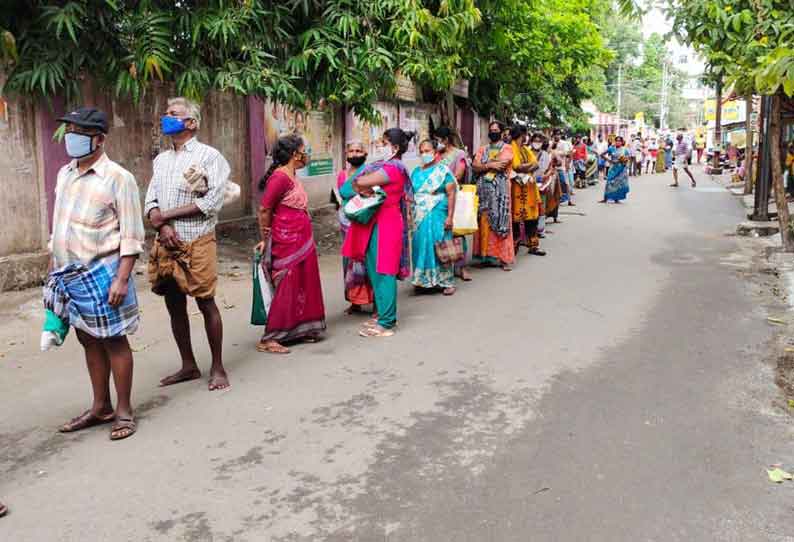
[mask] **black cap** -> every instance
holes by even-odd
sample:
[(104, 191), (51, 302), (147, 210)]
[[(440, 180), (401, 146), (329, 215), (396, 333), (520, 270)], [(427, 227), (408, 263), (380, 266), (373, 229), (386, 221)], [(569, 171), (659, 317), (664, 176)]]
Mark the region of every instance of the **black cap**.
[(107, 116), (103, 111), (89, 107), (81, 107), (57, 119), (58, 122), (69, 123), (85, 128), (95, 128), (106, 134), (108, 133), (108, 125)]

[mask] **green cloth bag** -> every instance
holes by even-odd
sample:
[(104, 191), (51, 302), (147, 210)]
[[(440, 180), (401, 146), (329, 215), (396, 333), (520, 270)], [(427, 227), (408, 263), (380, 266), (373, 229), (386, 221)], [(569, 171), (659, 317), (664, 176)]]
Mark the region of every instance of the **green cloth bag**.
[(262, 326), (267, 324), (267, 316), (273, 296), (273, 290), (271, 284), (262, 268), (261, 263), (263, 255), (257, 252), (254, 256), (253, 260), (252, 303), (251, 317), (250, 321), (252, 325)]
[(345, 216), (350, 220), (362, 224), (367, 224), (371, 221), (375, 214), (386, 199), (386, 193), (379, 187), (374, 187), (374, 195), (367, 197), (358, 194), (353, 197), (344, 205), (343, 209)]

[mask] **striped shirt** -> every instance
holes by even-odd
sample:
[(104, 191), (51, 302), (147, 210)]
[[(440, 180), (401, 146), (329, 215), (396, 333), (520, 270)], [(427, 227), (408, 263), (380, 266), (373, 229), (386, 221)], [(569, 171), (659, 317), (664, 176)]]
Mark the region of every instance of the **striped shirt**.
[(54, 269), (59, 269), (67, 265), (80, 263), (87, 265), (114, 254), (121, 256), (137, 255), (143, 253), (144, 231), (138, 187), (133, 175), (103, 154), (86, 172), (80, 173), (75, 160), (61, 168), (57, 177), (53, 222), (53, 230), (49, 247), (53, 258)]
[[(222, 206), (226, 186), (230, 173), (230, 166), (219, 151), (193, 138), (184, 144), (178, 151), (171, 149), (159, 154), (153, 162), (153, 175), (147, 191), (144, 211), (147, 218), (151, 210), (158, 208), (163, 211), (196, 204), (203, 213), (170, 221), (180, 239), (189, 242), (214, 231), (218, 220), (218, 214)], [(183, 175), (185, 171), (193, 165), (201, 166), (207, 173), (208, 192), (201, 196), (192, 192)]]

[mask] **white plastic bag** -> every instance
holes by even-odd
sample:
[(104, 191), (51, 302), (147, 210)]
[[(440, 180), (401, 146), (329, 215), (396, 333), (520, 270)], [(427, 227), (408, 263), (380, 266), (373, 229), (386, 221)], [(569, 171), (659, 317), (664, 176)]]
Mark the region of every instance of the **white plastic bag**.
[(478, 230), (478, 198), (475, 185), (464, 185), (457, 193), (455, 203), (455, 208), (453, 218), (453, 233), (457, 236), (463, 236), (474, 233)]

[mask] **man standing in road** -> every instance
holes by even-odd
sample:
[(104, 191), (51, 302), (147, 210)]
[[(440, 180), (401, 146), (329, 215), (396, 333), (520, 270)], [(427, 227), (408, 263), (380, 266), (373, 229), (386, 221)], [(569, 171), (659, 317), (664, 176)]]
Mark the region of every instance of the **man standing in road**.
[[(59, 171), (56, 184), (51, 245), (51, 273), (44, 290), (44, 303), (47, 310), (47, 322), (56, 321), (68, 331), (68, 326), (74, 327), (78, 340), (83, 347), (93, 392), (93, 403), (90, 409), (62, 426), (60, 432), (71, 432), (111, 422), (110, 440), (120, 440), (135, 434), (136, 428), (130, 401), (133, 373), (133, 355), (126, 336), (136, 331), (140, 319), (134, 282), (130, 276), (135, 262), (143, 251), (144, 233), (138, 187), (132, 174), (108, 158), (104, 151), (108, 130), (107, 114), (94, 108), (82, 107), (57, 120), (65, 124), (65, 143), (67, 154), (74, 159)], [(116, 390), (116, 409), (112, 406), (109, 381), (112, 374)]]
[(198, 104), (184, 98), (169, 99), (166, 114), (161, 119), (162, 133), (171, 138), (173, 146), (156, 157), (153, 164), (153, 174), (146, 197), (145, 210), (146, 216), (158, 234), (149, 259), (149, 276), (153, 292), (164, 297), (171, 321), (172, 330), (181, 358), (181, 370), (161, 380), (160, 385), (166, 386), (200, 378), (201, 373), (193, 353), (187, 309), (187, 296), (194, 297), (202, 314), (212, 357), (208, 387), (210, 391), (227, 389), (230, 385), (222, 360), (222, 319), (215, 301), (217, 279), (217, 247), (215, 230), (231, 168), (219, 151), (198, 141), (195, 136), (200, 127), (201, 113)]
[(609, 146), (602, 133), (599, 132), (597, 142), (595, 146), (598, 157), (598, 167), (599, 177), (603, 179), (605, 175), (606, 165), (606, 160), (602, 157), (608, 150)]
[(691, 150), (684, 138), (683, 134), (678, 134), (676, 138), (677, 142), (673, 150), (674, 154), (673, 172), (674, 182), (669, 186), (674, 187), (679, 187), (678, 176), (678, 170), (683, 169), (691, 180), (691, 186), (696, 188), (696, 182), (687, 164), (687, 160), (690, 156)]

